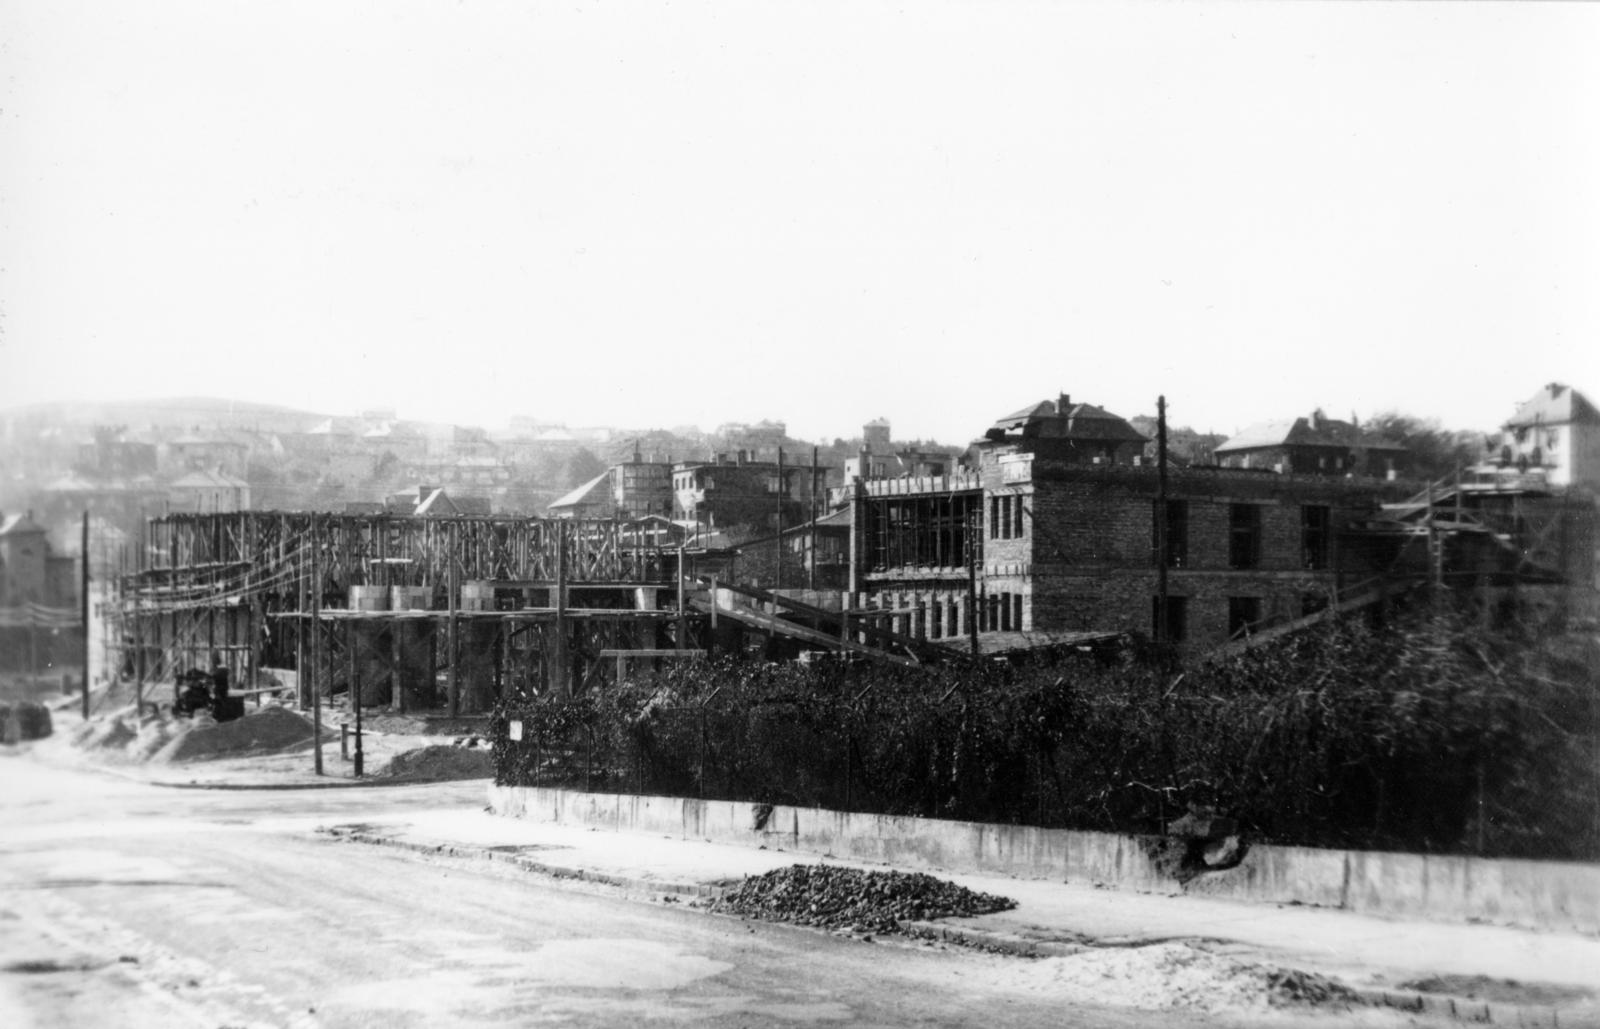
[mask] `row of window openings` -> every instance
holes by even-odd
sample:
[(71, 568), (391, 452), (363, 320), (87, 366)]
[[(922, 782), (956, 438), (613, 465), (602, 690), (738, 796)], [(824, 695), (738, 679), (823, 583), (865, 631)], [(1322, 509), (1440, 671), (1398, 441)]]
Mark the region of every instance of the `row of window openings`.
[[(1021, 631), (1023, 623), (1023, 594), (1002, 592), (978, 598), (978, 613), (977, 628), (979, 632), (1008, 631)], [(915, 634), (914, 618), (923, 617), (927, 637), (937, 639), (961, 636), (958, 602), (953, 599), (941, 600), (936, 599), (923, 608), (921, 614), (908, 616), (914, 623), (907, 627)]]
[[(1262, 613), (1262, 598), (1255, 596), (1232, 596), (1228, 598), (1228, 639), (1238, 639), (1266, 627)], [(1187, 637), (1189, 597), (1184, 596), (1168, 596), (1166, 600), (1165, 623), (1166, 641), (1174, 643), (1184, 642)], [(1308, 593), (1301, 597), (1300, 616), (1305, 617), (1325, 609), (1328, 602), (1326, 595), (1318, 593)], [(1156, 596), (1152, 598), (1152, 634), (1160, 639), (1163, 627), (1162, 597)]]
[[(1260, 566), (1262, 546), (1262, 507), (1255, 504), (1229, 504), (1228, 566), (1233, 569), (1252, 569)], [(1166, 500), (1165, 541), (1160, 540), (1161, 501), (1157, 501), (1153, 513), (1154, 551), (1168, 568), (1189, 567), (1188, 532), (1188, 500)], [(1302, 505), (1301, 510), (1301, 567), (1310, 570), (1323, 570), (1329, 567), (1331, 534), (1331, 511), (1326, 505)]]
[(1022, 538), (1024, 534), (1024, 496), (1014, 495), (991, 495), (989, 518), (989, 539), (1007, 539)]

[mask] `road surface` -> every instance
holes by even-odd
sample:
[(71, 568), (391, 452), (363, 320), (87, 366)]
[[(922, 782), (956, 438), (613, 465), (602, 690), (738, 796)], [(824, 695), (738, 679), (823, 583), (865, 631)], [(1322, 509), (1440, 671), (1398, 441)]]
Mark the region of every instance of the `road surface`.
[(9, 1026), (446, 1026), (674, 1024), (688, 1026), (1119, 1026), (1226, 1024), (1225, 1019), (1081, 1005), (1059, 989), (1016, 987), (1018, 958), (894, 941), (865, 942), (786, 926), (746, 922), (599, 887), (554, 882), (499, 863), (419, 854), (334, 840), (316, 827), (433, 808), (482, 809), (482, 783), (316, 791), (210, 791), (161, 788), (0, 755), (0, 1023)]

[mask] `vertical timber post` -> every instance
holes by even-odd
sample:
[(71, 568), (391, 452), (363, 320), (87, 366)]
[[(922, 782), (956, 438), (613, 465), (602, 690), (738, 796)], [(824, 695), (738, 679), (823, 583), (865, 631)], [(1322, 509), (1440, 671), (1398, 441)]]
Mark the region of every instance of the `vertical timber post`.
[(85, 721), (89, 716), (89, 695), (91, 666), (90, 661), (89, 588), (90, 584), (89, 523), (89, 512), (86, 507), (82, 515), (81, 536), (80, 608), (80, 618), (82, 625), (83, 641), (82, 710)]
[(676, 649), (685, 649), (687, 644), (686, 585), (685, 554), (685, 542), (680, 540), (677, 557), (677, 589), (676, 604), (677, 614), (675, 634), (676, 638), (675, 643)]
[(449, 525), (447, 541), (447, 554), (448, 568), (447, 581), (448, 601), (447, 605), (448, 615), (446, 641), (448, 668), (448, 708), (451, 719), (459, 716), (458, 638), (459, 570), (457, 558), (457, 548), (459, 544), (458, 522), (452, 521)]
[[(316, 680), (320, 665), (320, 622), (321, 604), (320, 573), (320, 541), (316, 514), (312, 513), (310, 529), (310, 574), (307, 584), (310, 604), (311, 656), (309, 666), (302, 662), (300, 674), (311, 697), (314, 737), (314, 772), (318, 775), (324, 774), (323, 762), (320, 690)], [(299, 622), (303, 627), (306, 623), (303, 608)]]
[(554, 636), (550, 646), (552, 671), (555, 680), (552, 685), (558, 696), (570, 698), (572, 694), (572, 685), (568, 665), (566, 603), (567, 584), (565, 520), (556, 520), (554, 524), (556, 532), (556, 567)]
[(1169, 642), (1169, 604), (1167, 520), (1168, 516), (1167, 443), (1166, 403), (1164, 395), (1159, 395), (1157, 404), (1158, 414), (1157, 440), (1158, 444), (1158, 489), (1156, 517), (1157, 535), (1157, 583), (1158, 607), (1156, 619), (1155, 634), (1157, 643), (1163, 645)]
[(784, 467), (784, 454), (781, 445), (777, 452), (777, 471), (778, 487), (776, 491), (777, 502), (775, 542), (775, 551), (776, 555), (774, 589), (781, 590), (783, 586), (783, 559), (784, 555), (783, 530), (783, 510), (785, 490)]
[(812, 591), (816, 590), (817, 542), (818, 499), (817, 494), (818, 447), (813, 445), (810, 485), (811, 501), (807, 588)]
[(359, 637), (354, 619), (346, 622), (346, 644), (349, 655), (349, 676), (350, 680), (348, 691), (355, 718), (355, 728), (356, 738), (354, 756), (354, 777), (361, 778), (364, 770), (364, 746), (362, 728), (362, 710), (360, 686), (357, 677), (358, 673), (357, 648)]
[(979, 654), (978, 626), (978, 611), (976, 570), (980, 551), (982, 535), (982, 519), (983, 503), (980, 494), (980, 500), (976, 510), (969, 512), (969, 530), (967, 534), (967, 580), (968, 614), (967, 623), (970, 654), (975, 655)]

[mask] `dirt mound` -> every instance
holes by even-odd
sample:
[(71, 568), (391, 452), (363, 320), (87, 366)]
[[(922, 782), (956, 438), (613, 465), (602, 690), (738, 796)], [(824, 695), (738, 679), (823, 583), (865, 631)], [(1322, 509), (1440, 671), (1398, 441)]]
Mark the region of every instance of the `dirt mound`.
[(127, 746), (126, 750), (129, 757), (139, 761), (148, 761), (175, 738), (189, 729), (189, 723), (174, 719), (149, 719), (140, 728), (138, 738)]
[(198, 725), (178, 734), (151, 756), (150, 761), (158, 763), (173, 763), (224, 758), (248, 754), (276, 752), (313, 739), (313, 727), (309, 720), (284, 707), (268, 707), (237, 720), (211, 725)]
[(77, 746), (84, 749), (107, 750), (120, 750), (137, 737), (135, 729), (122, 716), (104, 720), (86, 723), (74, 732), (72, 739)]
[(900, 921), (984, 914), (1015, 908), (1016, 902), (1008, 898), (976, 892), (922, 873), (866, 871), (822, 865), (795, 865), (747, 879), (736, 889), (713, 901), (708, 907), (714, 911), (811, 926), (889, 933), (898, 931)]
[(451, 780), (487, 778), (494, 774), (488, 750), (445, 745), (434, 745), (416, 749), (397, 755), (375, 774), (381, 777), (427, 780)]

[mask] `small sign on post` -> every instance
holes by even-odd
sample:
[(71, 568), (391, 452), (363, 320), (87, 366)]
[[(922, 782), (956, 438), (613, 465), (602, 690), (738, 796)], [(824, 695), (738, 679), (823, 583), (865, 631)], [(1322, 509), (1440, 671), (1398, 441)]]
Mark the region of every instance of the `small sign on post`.
[(509, 736), (510, 740), (518, 742), (523, 741), (523, 723), (519, 720), (509, 721)]

